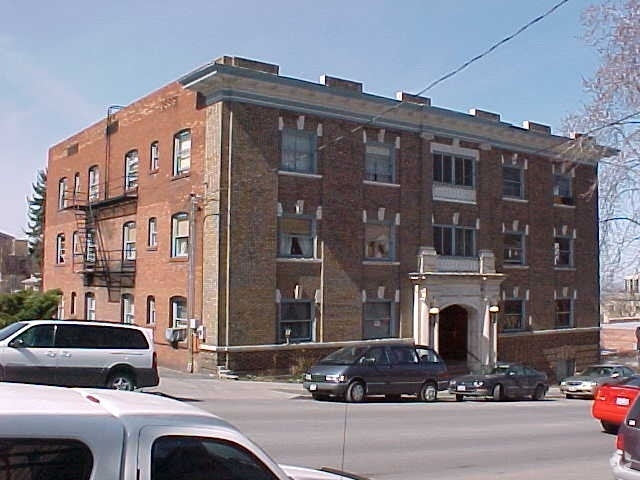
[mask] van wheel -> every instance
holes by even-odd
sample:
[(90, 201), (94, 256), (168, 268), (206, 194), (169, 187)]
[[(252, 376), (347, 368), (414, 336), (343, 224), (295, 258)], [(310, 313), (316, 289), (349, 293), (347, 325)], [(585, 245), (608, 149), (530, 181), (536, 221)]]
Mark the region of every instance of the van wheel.
[(437, 390), (436, 386), (432, 383), (426, 383), (422, 385), (422, 386), (418, 396), (419, 400), (426, 402), (435, 402), (437, 399)]
[(358, 381), (353, 381), (348, 387), (346, 394), (346, 401), (350, 403), (358, 403), (364, 401), (366, 391), (364, 382)]
[(135, 389), (135, 384), (130, 374), (118, 372), (117, 373), (111, 374), (106, 383), (106, 387), (117, 390), (132, 391)]

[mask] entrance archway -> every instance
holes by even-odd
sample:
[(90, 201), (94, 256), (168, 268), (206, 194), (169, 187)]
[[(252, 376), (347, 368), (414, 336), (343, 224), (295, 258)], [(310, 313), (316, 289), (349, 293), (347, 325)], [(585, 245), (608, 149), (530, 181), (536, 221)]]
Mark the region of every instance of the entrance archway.
[(468, 311), (459, 305), (453, 305), (440, 311), (439, 315), (438, 336), (438, 349), (440, 354), (446, 362), (466, 362), (468, 349)]

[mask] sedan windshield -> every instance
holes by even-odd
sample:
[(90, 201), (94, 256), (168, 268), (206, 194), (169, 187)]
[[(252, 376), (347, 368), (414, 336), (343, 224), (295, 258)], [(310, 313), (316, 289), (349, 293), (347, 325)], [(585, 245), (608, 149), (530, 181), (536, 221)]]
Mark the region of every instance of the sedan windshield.
[(613, 372), (613, 367), (593, 366), (589, 367), (580, 373), (580, 375), (589, 376), (610, 376)]
[(510, 366), (508, 365), (498, 365), (491, 370), (490, 374), (504, 375), (508, 373)]
[(344, 365), (351, 365), (356, 361), (367, 351), (368, 347), (362, 347), (352, 346), (350, 347), (345, 347), (329, 355), (320, 361), (321, 364)]

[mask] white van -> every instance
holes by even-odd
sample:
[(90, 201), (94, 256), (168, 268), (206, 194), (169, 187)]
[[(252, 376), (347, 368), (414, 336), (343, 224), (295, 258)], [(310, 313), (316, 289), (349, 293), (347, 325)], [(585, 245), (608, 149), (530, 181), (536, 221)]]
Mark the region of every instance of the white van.
[(32, 320), (13, 323), (0, 330), (0, 381), (83, 387), (104, 387), (125, 390), (158, 385), (157, 356), (154, 347), (152, 330), (133, 325), (101, 322), (51, 320)]

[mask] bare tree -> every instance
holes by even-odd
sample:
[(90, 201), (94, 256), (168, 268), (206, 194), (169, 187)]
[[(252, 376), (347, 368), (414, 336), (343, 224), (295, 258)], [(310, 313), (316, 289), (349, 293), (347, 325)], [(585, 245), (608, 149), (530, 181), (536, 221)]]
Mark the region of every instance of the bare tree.
[(600, 161), (598, 172), (598, 183), (600, 222), (600, 254), (602, 287), (606, 289), (621, 281), (623, 276), (640, 270), (640, 38), (640, 0), (605, 0), (601, 3), (589, 7), (583, 12), (582, 19), (585, 29), (585, 41), (596, 49), (600, 56), (600, 64), (593, 77), (583, 82), (590, 99), (581, 111), (566, 119), (565, 126), (568, 130), (588, 132), (596, 138), (599, 144), (607, 145), (619, 150), (618, 156)]

